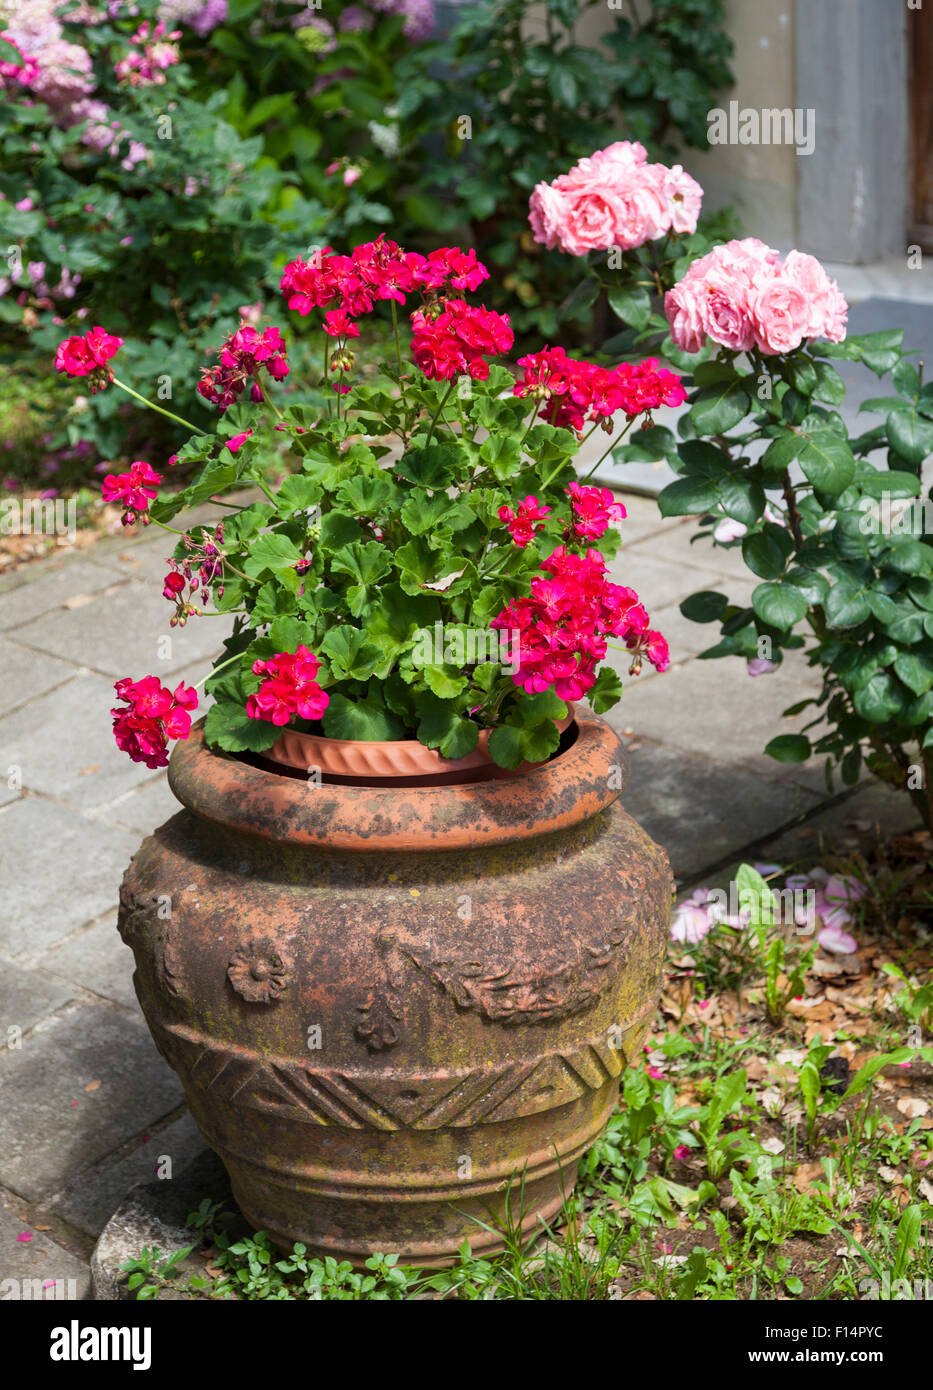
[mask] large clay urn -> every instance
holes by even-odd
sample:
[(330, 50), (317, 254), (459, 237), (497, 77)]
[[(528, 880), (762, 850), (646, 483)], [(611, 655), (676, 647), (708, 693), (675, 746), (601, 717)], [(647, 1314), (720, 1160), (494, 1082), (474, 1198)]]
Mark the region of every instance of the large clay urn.
[(332, 785), (207, 749), (200, 726), (173, 753), (169, 782), (184, 808), (145, 841), (125, 875), (118, 929), (136, 956), (136, 991), (158, 1048), (183, 1081), (190, 1109), (206, 1140), (224, 1160), (242, 1213), (284, 1245), (302, 1240), (312, 1253), (362, 1262), (376, 1249), (428, 1266), (452, 1259), (466, 1236), (477, 1253), (499, 1244), (487, 1228), (502, 1216), (510, 1181), (515, 1220), (521, 1195), (526, 1230), (554, 1217), (575, 1181), (578, 1158), (598, 1135), (616, 1101), (620, 1071), (639, 1049), (656, 1005), (669, 918), (671, 879), (666, 857), (621, 807), (622, 747), (601, 719), (578, 711), (556, 757), (516, 776), (437, 786)]

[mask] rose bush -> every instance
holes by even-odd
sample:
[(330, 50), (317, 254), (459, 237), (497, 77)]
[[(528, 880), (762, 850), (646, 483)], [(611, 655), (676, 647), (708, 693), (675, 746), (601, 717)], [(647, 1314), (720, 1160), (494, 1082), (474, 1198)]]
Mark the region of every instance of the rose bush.
[[(613, 452), (617, 462), (663, 456), (678, 475), (658, 496), (662, 515), (699, 516), (702, 536), (740, 552), (757, 582), (749, 603), (732, 604), (725, 594), (705, 590), (682, 602), (683, 614), (696, 621), (721, 623), (721, 640), (701, 657), (741, 656), (751, 676), (767, 675), (796, 647), (823, 676), (820, 696), (801, 700), (784, 713), (795, 721), (808, 709), (814, 715), (802, 730), (773, 737), (765, 751), (780, 761), (796, 762), (825, 753), (828, 781), (836, 768), (847, 785), (856, 782), (863, 765), (910, 794), (927, 826), (933, 825), (933, 520), (922, 480), (923, 464), (933, 451), (933, 387), (903, 352), (901, 330), (847, 336), (847, 305), (837, 286), (814, 257), (793, 249), (784, 257), (754, 237), (711, 246), (684, 221), (682, 231), (645, 216), (633, 246), (619, 198), (633, 183), (648, 208), (665, 185), (634, 150), (609, 147), (554, 182), (561, 204), (547, 192), (532, 198), (529, 222), (538, 235), (551, 219), (552, 234), (570, 250), (586, 250), (587, 282), (608, 286), (610, 303), (627, 328), (618, 341), (657, 351), (688, 372), (689, 408), (679, 421), (677, 434), (662, 428)], [(859, 407), (878, 418), (853, 438), (840, 411), (847, 389), (832, 360), (858, 361), (880, 378), (890, 373), (893, 393), (869, 398)], [(605, 212), (591, 218), (579, 190), (600, 201)], [(590, 229), (580, 241), (581, 215)]]
[[(439, 189), (457, 227), (467, 224), (482, 260), (502, 270), (491, 303), (499, 309), (507, 305), (520, 343), (530, 349), (543, 338), (595, 345), (602, 335), (594, 331), (595, 284), (574, 299), (575, 269), (543, 240), (530, 237), (525, 218), (532, 189), (592, 150), (610, 129), (648, 148), (653, 158), (673, 159), (685, 148), (707, 146), (706, 116), (718, 90), (731, 84), (731, 46), (721, 0), (652, 0), (651, 6), (606, 5), (605, 0), (547, 0), (531, 12), (526, 0), (483, 0), (459, 8), (458, 23), (445, 43), (422, 45), (406, 64), (402, 110), (409, 121), (429, 132), (445, 131), (443, 148), (428, 141), (422, 176), (423, 192), (434, 196)], [(598, 17), (599, 37), (584, 40), (586, 19)]]
[[(652, 361), (606, 369), (549, 348), (519, 361), (519, 379), (493, 360), (512, 348), (509, 318), (464, 299), (490, 277), (474, 254), (447, 247), (423, 258), (381, 238), (341, 256), (327, 248), (288, 263), (280, 282), (286, 305), (302, 319), (320, 316), (324, 380), (333, 399), (325, 411), (279, 389), (291, 370), (285, 338), (277, 327), (237, 329), (221, 346), (201, 388), (218, 409), (217, 430), (199, 431), (159, 470), (143, 459), (104, 481), (105, 494), (125, 507), (124, 520), (162, 525), (176, 537), (163, 586), (178, 625), (213, 614), (234, 614), (234, 630), (206, 686), (216, 701), (207, 715), (206, 736), (217, 749), (258, 753), (272, 746), (283, 725), (321, 727), (325, 736), (367, 740), (415, 738), (451, 759), (469, 755), (486, 727), (492, 759), (506, 768), (546, 758), (556, 749), (567, 702), (587, 697), (598, 713), (618, 701), (622, 682), (603, 662), (610, 644), (629, 654), (631, 674), (647, 660), (663, 671), (669, 654), (635, 591), (607, 578), (624, 510), (606, 491), (577, 480), (572, 461), (582, 438), (598, 429), (617, 440), (663, 405), (685, 399), (678, 377)], [(151, 676), (118, 682), (114, 724), (118, 743), (133, 757), (164, 764), (170, 739), (187, 736), (193, 702), (187, 686), (171, 692)], [(96, 326), (58, 348), (58, 368), (108, 395), (125, 384), (115, 374), (121, 341)], [(396, 358), (375, 382), (356, 379), (351, 345), (364, 318), (381, 302), (390, 304), (396, 328)], [(253, 483), (265, 499), (228, 508), (216, 523), (180, 533), (168, 524), (181, 510)], [(411, 316), (413, 363), (403, 360), (396, 305), (420, 296)], [(180, 462), (200, 469), (188, 487), (156, 497), (159, 485)], [(274, 491), (266, 481), (270, 457), (295, 468)]]

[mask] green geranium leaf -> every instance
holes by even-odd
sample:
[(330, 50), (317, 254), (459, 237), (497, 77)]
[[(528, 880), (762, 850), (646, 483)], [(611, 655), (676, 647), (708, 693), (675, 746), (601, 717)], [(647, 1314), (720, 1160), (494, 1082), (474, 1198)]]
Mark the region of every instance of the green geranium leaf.
[(462, 693), (468, 684), (466, 676), (454, 666), (448, 663), (424, 665), (421, 669), (421, 674), (426, 684), (433, 694), (442, 699), (451, 699)]
[(623, 692), (622, 682), (619, 676), (611, 667), (603, 666), (599, 671), (595, 682), (587, 693), (587, 698), (595, 714), (602, 714), (615, 705), (621, 699)]
[(411, 449), (393, 466), (396, 473), (413, 483), (432, 490), (445, 489), (453, 483), (466, 461), (466, 455), (457, 446), (433, 444), (425, 448)]
[(517, 769), (525, 759), (523, 737), (523, 731), (506, 723), (493, 730), (490, 735), (488, 745), (490, 755), (498, 765), (511, 770)]
[(250, 543), (249, 550), (242, 563), (245, 574), (250, 578), (261, 579), (270, 575), (296, 593), (300, 585), (300, 577), (295, 567), (303, 558), (302, 553), (293, 541), (279, 533), (265, 533)]
[(324, 730), (327, 737), (368, 741), (385, 741), (403, 738), (406, 731), (400, 720), (374, 701), (353, 701), (339, 693), (333, 693), (323, 717)]
[(342, 625), (330, 629), (321, 643), (321, 651), (327, 658), (331, 669), (338, 678), (367, 680), (382, 662), (383, 654), (379, 646), (366, 640), (365, 634), (352, 627)]
[(417, 696), (416, 705), (420, 718), (417, 728), (417, 738), (426, 746), (437, 749), (444, 758), (458, 759), (469, 756), (477, 745), (480, 730), (478, 725), (472, 720), (465, 718), (455, 705), (427, 692), (422, 692)]
[(244, 705), (218, 700), (208, 711), (205, 723), (205, 737), (209, 746), (231, 752), (261, 752), (271, 747), (280, 736), (282, 729), (268, 721), (248, 718)]
[(320, 547), (325, 553), (335, 554), (341, 552), (346, 547), (355, 543), (364, 543), (366, 536), (354, 517), (344, 512), (334, 510), (325, 513), (321, 521), (320, 536)]

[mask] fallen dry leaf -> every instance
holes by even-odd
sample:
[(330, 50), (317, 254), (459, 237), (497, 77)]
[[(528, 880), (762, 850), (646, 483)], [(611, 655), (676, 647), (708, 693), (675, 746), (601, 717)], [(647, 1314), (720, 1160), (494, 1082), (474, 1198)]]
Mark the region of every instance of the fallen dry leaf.
[(803, 1193), (808, 1191), (816, 1181), (825, 1181), (826, 1175), (821, 1163), (815, 1161), (801, 1164), (795, 1172), (793, 1181), (797, 1191)]
[(930, 1110), (930, 1102), (918, 1097), (902, 1097), (896, 1101), (896, 1109), (910, 1119), (918, 1118), (927, 1115)]

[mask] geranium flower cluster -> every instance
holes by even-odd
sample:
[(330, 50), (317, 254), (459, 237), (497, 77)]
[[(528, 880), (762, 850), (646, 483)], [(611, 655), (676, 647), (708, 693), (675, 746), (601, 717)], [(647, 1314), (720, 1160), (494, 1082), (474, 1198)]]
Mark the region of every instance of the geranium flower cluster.
[(528, 495), (519, 504), (515, 511), (504, 503), (498, 510), (498, 517), (507, 525), (511, 538), (517, 546), (524, 549), (543, 528), (546, 518), (551, 511), (550, 507), (541, 504), (534, 496)]
[(578, 539), (599, 539), (611, 525), (625, 518), (627, 514), (624, 505), (616, 500), (610, 489), (594, 486), (585, 486), (573, 481), (566, 490), (571, 500), (573, 516), (570, 526), (573, 535)]
[(381, 235), (376, 241), (355, 247), (349, 256), (338, 255), (328, 246), (316, 251), (306, 260), (298, 258), (286, 266), (280, 284), (288, 306), (305, 316), (315, 308), (343, 310), (349, 317), (358, 318), (371, 312), (376, 302), (392, 299), (404, 304), (407, 294), (419, 291), (433, 292), (449, 286), (454, 289), (474, 291), (490, 275), (471, 248), (467, 253), (457, 248), (439, 248), (427, 256), (406, 252), (396, 243)]
[(260, 333), (256, 328), (243, 323), (238, 329), (228, 336), (221, 348), (219, 364), (211, 368), (204, 368), (198, 387), (199, 394), (220, 406), (222, 413), (235, 402), (251, 380), (250, 399), (258, 403), (264, 399), (264, 393), (258, 379), (263, 367), (276, 380), (283, 380), (289, 372), (284, 338), (277, 327), (268, 327)]
[(666, 405), (677, 406), (687, 398), (680, 376), (659, 367), (658, 359), (648, 358), (636, 363), (623, 363), (611, 369), (569, 358), (562, 347), (546, 348), (519, 359), (518, 365), (524, 369), (524, 377), (513, 386), (514, 395), (542, 400), (541, 418), (559, 427), (581, 432), (587, 422), (601, 422), (611, 430), (611, 417), (621, 409), (630, 418)]
[(165, 22), (161, 19), (154, 26), (146, 19), (133, 34), (130, 41), (134, 46), (115, 66), (115, 73), (118, 80), (133, 86), (163, 85), (166, 81), (165, 70), (181, 61), (177, 41), (181, 36), (181, 30), (168, 30)]
[(578, 257), (595, 250), (634, 249), (669, 232), (694, 233), (702, 202), (702, 187), (678, 165), (648, 164), (646, 149), (638, 142), (621, 141), (580, 160), (568, 173), (559, 176), (552, 183), (540, 182), (531, 193), (529, 218), (535, 241)]
[(605, 558), (594, 548), (579, 556), (560, 545), (540, 567), (548, 577), (533, 578), (530, 597), (513, 599), (489, 626), (518, 633), (518, 668), (512, 676), (513, 682), (528, 694), (536, 694), (552, 688), (561, 700), (578, 700), (595, 684), (597, 664), (606, 657), (606, 634), (622, 638), (633, 653), (631, 673), (637, 675), (644, 655), (662, 672), (669, 663), (667, 645), (660, 633), (650, 630), (647, 613), (634, 590), (608, 581)]
[(157, 677), (150, 675), (136, 682), (127, 678), (117, 681), (114, 688), (123, 705), (112, 709), (114, 737), (118, 746), (136, 762), (143, 762), (152, 770), (168, 765), (168, 740), (188, 738), (191, 726), (190, 711), (199, 705), (196, 689), (180, 683), (173, 692), (163, 686)]
[(320, 660), (303, 645), (299, 645), (294, 655), (280, 652), (267, 661), (258, 660), (252, 665), (253, 672), (263, 677), (259, 691), (247, 698), (246, 711), (249, 718), (269, 721), (278, 726), (286, 725), (294, 715), (310, 720), (320, 720), (329, 703), (329, 697), (316, 680), (320, 665)]
[(152, 499), (156, 497), (163, 476), (153, 470), (147, 462), (136, 461), (131, 464), (129, 472), (117, 475), (110, 474), (103, 479), (102, 495), (104, 502), (121, 502), (124, 508), (121, 520), (124, 527), (140, 521), (145, 525), (149, 524), (148, 510)]
[[(329, 246), (315, 252), (308, 260), (299, 258), (286, 266), (280, 285), (288, 306), (305, 316), (314, 309), (324, 310), (324, 329), (330, 336), (343, 340), (360, 335), (356, 320), (372, 311), (376, 302), (393, 300), (404, 305), (407, 295), (420, 291), (427, 303), (410, 316), (415, 336), (412, 346), (414, 359), (429, 378), (447, 380), (466, 371), (477, 380), (488, 376), (488, 366), (482, 355), (506, 352), (514, 340), (507, 316), (469, 305), (459, 298), (444, 299), (442, 291), (474, 291), (490, 275), (472, 249), (440, 248), (426, 256), (406, 251), (381, 235), (376, 241), (358, 246), (348, 256), (336, 255)], [(333, 370), (344, 372), (353, 360), (339, 345), (332, 361)]]
[(413, 331), (411, 349), (413, 359), (428, 379), (450, 380), (464, 373), (476, 380), (485, 380), (489, 374), (489, 365), (484, 355), (500, 355), (510, 349), (514, 341), (514, 335), (509, 325), (509, 316), (467, 304), (463, 299), (452, 299), (445, 302), (440, 312), (417, 310), (411, 317)]
[(692, 263), (685, 275), (665, 296), (665, 311), (675, 345), (688, 353), (699, 351), (708, 339), (735, 352), (757, 348), (767, 356), (791, 352), (807, 339), (822, 337), (836, 343), (845, 338), (848, 306), (837, 285), (814, 257), (792, 249), (783, 260), (778, 252), (754, 237), (726, 242)]
[(199, 589), (201, 604), (207, 603), (212, 585), (216, 585), (216, 597), (218, 601), (223, 598), (225, 565), (224, 550), (224, 522), (220, 521), (212, 534), (206, 527), (201, 529), (201, 541), (197, 542), (187, 533), (184, 538), (184, 544), (192, 553), (183, 560), (171, 559), (163, 585), (163, 596), (175, 604), (175, 612), (170, 621), (171, 626), (185, 626), (188, 616), (199, 613), (194, 601)]
[(123, 344), (123, 338), (107, 333), (102, 326), (94, 326), (83, 335), (73, 335), (59, 344), (55, 356), (55, 366), (58, 371), (72, 377), (88, 378), (92, 393), (105, 388), (113, 378), (113, 370), (106, 365)]

